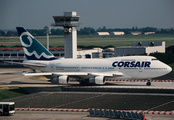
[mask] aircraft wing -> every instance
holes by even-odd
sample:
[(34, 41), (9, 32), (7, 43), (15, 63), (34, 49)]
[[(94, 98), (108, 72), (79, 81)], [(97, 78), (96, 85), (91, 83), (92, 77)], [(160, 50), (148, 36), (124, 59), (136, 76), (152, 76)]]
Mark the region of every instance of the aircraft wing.
[(47, 76), (47, 75), (62, 76), (111, 76), (109, 77), (115, 76), (113, 77), (119, 76), (123, 76), (123, 73), (119, 72), (112, 72), (114, 73), (110, 72), (101, 72), (95, 73), (81, 72), (50, 72), (46, 73), (23, 73), (24, 76), (35, 76), (42, 75)]
[(110, 77), (115, 76), (123, 76), (123, 73), (121, 72), (101, 72), (97, 73), (88, 73), (88, 75), (95, 76), (112, 76)]
[(23, 65), (27, 66), (40, 67), (46, 67), (46, 65), (45, 64), (35, 63), (26, 63), (14, 62), (5, 61), (5, 62), (10, 63)]
[(48, 76), (53, 74), (51, 73), (23, 73), (24, 76), (42, 76), (43, 75), (44, 76)]

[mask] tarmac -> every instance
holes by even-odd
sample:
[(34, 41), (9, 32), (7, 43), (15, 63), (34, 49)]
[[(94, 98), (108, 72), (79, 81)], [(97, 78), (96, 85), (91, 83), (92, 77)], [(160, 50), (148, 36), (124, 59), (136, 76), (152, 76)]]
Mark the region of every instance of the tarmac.
[(81, 109), (86, 109), (90, 108), (103, 109), (107, 109), (128, 110), (138, 110), (159, 111), (173, 111), (174, 109), (174, 95), (172, 94), (162, 94), (132, 93), (121, 93), (91, 92), (38, 92), (40, 93), (35, 93), (19, 97), (3, 100), (1, 101), (4, 102), (15, 102), (15, 107), (18, 108), (29, 108), (27, 107), (34, 108), (60, 108)]
[[(20, 69), (0, 69), (0, 75), (1, 73), (0, 82), (0, 86), (18, 86), (22, 89), (28, 89), (32, 94), (25, 95), (23, 96), (10, 99), (2, 100), (5, 101), (14, 101), (17, 108), (61, 108), (84, 109), (93, 108), (106, 109), (129, 110), (138, 110), (161, 111), (174, 111), (174, 95), (171, 93), (146, 92), (131, 92), (130, 89), (140, 87), (141, 91), (145, 91), (146, 87), (152, 88), (151, 92), (155, 87), (156, 89), (163, 88), (167, 88), (174, 89), (174, 83), (154, 83), (150, 86), (146, 86), (144, 82), (129, 82), (109, 83), (103, 86), (91, 86), (92, 87), (98, 87), (99, 90), (101, 90), (101, 87), (105, 88), (102, 91), (94, 91), (89, 88), (82, 88), (88, 91), (81, 91), (69, 89), (65, 91), (62, 91), (62, 88), (71, 87), (76, 87), (80, 85), (76, 82), (72, 82), (71, 81), (72, 85), (62, 85), (52, 84), (47, 81), (33, 80), (28, 77), (23, 76), (18, 73), (23, 71), (27, 71), (30, 69), (24, 68)], [(101, 119), (111, 119), (107, 118), (89, 117), (89, 113), (74, 112), (40, 111), (16, 111), (16, 115), (6, 116), (1, 116), (0, 119), (59, 119)], [(166, 119), (167, 120), (172, 120), (174, 115), (146, 115), (149, 119), (158, 120)], [(126, 92), (119, 91), (104, 91), (110, 88), (115, 89), (121, 89), (120, 87), (128, 88)], [(14, 72), (16, 74), (10, 74)]]

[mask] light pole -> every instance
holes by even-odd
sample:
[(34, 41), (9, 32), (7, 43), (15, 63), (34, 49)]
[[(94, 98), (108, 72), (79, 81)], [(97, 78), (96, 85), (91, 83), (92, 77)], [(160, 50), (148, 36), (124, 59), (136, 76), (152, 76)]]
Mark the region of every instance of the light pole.
[(46, 26), (44, 28), (45, 32), (47, 35), (47, 50), (49, 50), (49, 34), (51, 34), (51, 28)]

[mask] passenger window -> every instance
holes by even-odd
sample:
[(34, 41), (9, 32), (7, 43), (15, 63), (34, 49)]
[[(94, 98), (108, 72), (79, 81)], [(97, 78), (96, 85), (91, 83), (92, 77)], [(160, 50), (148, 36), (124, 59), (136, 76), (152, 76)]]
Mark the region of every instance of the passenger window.
[(153, 59), (152, 60), (152, 61), (157, 60), (159, 60), (155, 58)]

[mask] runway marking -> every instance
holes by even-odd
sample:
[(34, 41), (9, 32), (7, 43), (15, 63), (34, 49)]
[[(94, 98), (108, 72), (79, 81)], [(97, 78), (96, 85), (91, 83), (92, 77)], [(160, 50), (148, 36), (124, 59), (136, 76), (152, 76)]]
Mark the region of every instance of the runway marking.
[(172, 87), (153, 87), (149, 86), (141, 87), (130, 87), (124, 86), (126, 87), (120, 86), (63, 86), (63, 88), (101, 88), (99, 89), (104, 88), (115, 88), (128, 89), (161, 89), (174, 90), (174, 88)]
[[(147, 80), (137, 79), (106, 79), (106, 82), (147, 82)], [(151, 82), (174, 82), (174, 80), (151, 80)]]
[(55, 108), (57, 109), (53, 108), (15, 108), (16, 111), (53, 111), (68, 112), (89, 112), (89, 110), (101, 110), (116, 111), (129, 112), (140, 113), (145, 114), (160, 115), (174, 115), (174, 111), (155, 111), (141, 110), (120, 110), (106, 109), (91, 109), (93, 108), (89, 109), (75, 109), (61, 108)]
[[(51, 94), (54, 94), (52, 93), (47, 93), (49, 94), (44, 94), (39, 96), (31, 97), (31, 96), (25, 99), (16, 100), (15, 102), (23, 101), (26, 100), (36, 98), (43, 96), (47, 96)], [(38, 93), (34, 93), (31, 95), (35, 94), (36, 94)], [(32, 94), (28, 94), (30, 95)], [(27, 96), (26, 94), (25, 96)]]
[(66, 105), (75, 103), (87, 100), (95, 98), (106, 95), (107, 94), (109, 93), (105, 93), (103, 94), (102, 94), (88, 98), (79, 100), (72, 102), (60, 105), (54, 107), (54, 108), (59, 107)]
[(56, 108), (15, 108), (16, 111), (55, 111), (68, 112), (89, 112), (89, 110), (87, 109), (72, 109), (58, 108), (54, 109)]
[[(147, 82), (147, 79), (143, 80), (145, 79), (115, 79), (109, 78), (111, 79), (106, 79), (106, 82)], [(151, 82), (174, 82), (174, 80), (151, 80)], [(73, 81), (76, 80), (78, 81), (82, 79), (69, 79)]]
[(174, 100), (168, 102), (155, 107), (148, 109), (148, 111), (154, 109), (165, 105), (170, 103), (174, 102)]

